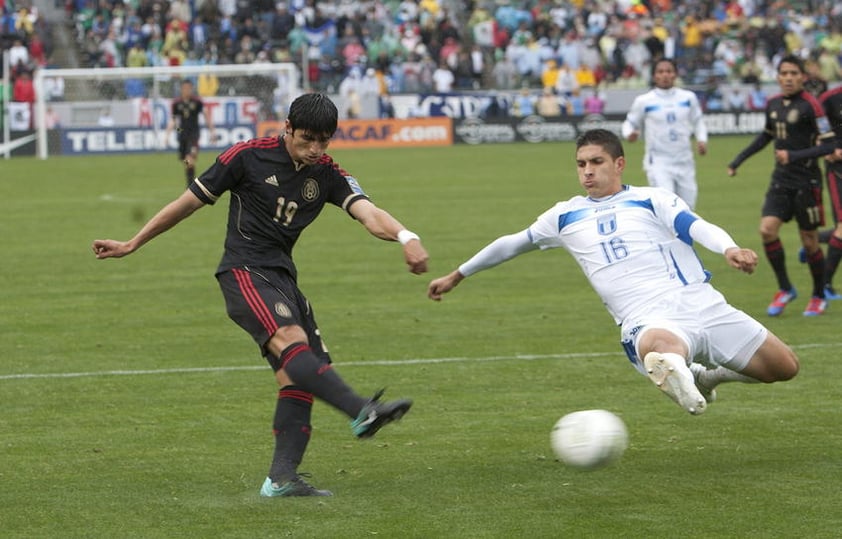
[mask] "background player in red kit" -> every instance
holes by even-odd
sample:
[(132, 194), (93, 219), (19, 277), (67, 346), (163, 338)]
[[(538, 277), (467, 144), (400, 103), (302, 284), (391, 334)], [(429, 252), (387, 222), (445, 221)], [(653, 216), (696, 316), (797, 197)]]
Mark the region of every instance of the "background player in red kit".
[(371, 202), (355, 179), (337, 165), (325, 152), (338, 124), (338, 113), (334, 103), (320, 93), (302, 95), (292, 103), (282, 136), (260, 138), (238, 143), (221, 153), (211, 167), (195, 180), (181, 196), (166, 206), (129, 241), (95, 240), (92, 247), (97, 259), (127, 256), (205, 205), (214, 204), (225, 191), (230, 191), (229, 215), (224, 253), (216, 274), (225, 300), (229, 317), (250, 334), (273, 369), (280, 388), (274, 417), (275, 449), (270, 471), (259, 493), (264, 496), (327, 496), (331, 492), (317, 489), (305, 482), (297, 472), (310, 438), (310, 416), (314, 395), (350, 416), (352, 433), (359, 438), (371, 437), (385, 424), (401, 418), (411, 407), (411, 400), (379, 401), (381, 391), (372, 398), (362, 397), (349, 387), (332, 368), (330, 356), (324, 347), (310, 304), (297, 286), (297, 273), (291, 252), (301, 232), (313, 222), (327, 203), (343, 209), (377, 238), (402, 243), (404, 259), (411, 273), (426, 273), (428, 256), (417, 235), (409, 231), (391, 215)]

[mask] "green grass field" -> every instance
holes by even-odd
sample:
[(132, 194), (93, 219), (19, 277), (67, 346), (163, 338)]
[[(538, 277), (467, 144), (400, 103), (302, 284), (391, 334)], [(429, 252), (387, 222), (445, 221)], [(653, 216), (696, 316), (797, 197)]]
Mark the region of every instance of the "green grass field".
[[(839, 398), (842, 304), (832, 304), (825, 316), (812, 320), (801, 316), (809, 291), (809, 272), (796, 261), (797, 235), (794, 223), (784, 228), (792, 278), (802, 295), (781, 318), (767, 319), (764, 309), (777, 286), (764, 258), (752, 277), (728, 269), (720, 256), (699, 249), (716, 285), (734, 304), (757, 317), (794, 347), (802, 360), (801, 374), (791, 382), (766, 386), (729, 384), (703, 417), (688, 416), (629, 366), (618, 344), (618, 331), (570, 257), (561, 250), (533, 253), (467, 280), (440, 304), (426, 300), (426, 283), (453, 268), (496, 236), (523, 229), (555, 201), (578, 193), (572, 143), (378, 151), (335, 152), (335, 157), (358, 178), (370, 196), (421, 236), (431, 255), (431, 272), (423, 277), (406, 273), (399, 245), (376, 241), (339, 210), (328, 207), (295, 248), (302, 289), (310, 297), (339, 372), (362, 393), (388, 386), (387, 397), (412, 396), (416, 405), (406, 419), (367, 441), (354, 440), (342, 415), (320, 402), (314, 407), (314, 435), (301, 470), (312, 472), (314, 485), (335, 491), (328, 499), (260, 499), (257, 492), (269, 466), (276, 385), (251, 339), (227, 319), (213, 273), (221, 253), (227, 201), (205, 209), (127, 259), (96, 261), (89, 248), (94, 238), (125, 239), (184, 187), (180, 165), (172, 154), (91, 158), (17, 159), (0, 162), (0, 328), (0, 536), (12, 538), (214, 537), (387, 538), (836, 538), (842, 534), (842, 442)], [(761, 251), (756, 225), (772, 162), (771, 149), (746, 162), (735, 179), (725, 176), (726, 164), (749, 139), (719, 137), (699, 163), (700, 213), (727, 228), (742, 245)], [(621, 462), (593, 473), (573, 470), (554, 460), (549, 447), (549, 429), (565, 412), (601, 407), (619, 414), (629, 426), (630, 446)], [(628, 183), (644, 183), (639, 167), (642, 144), (628, 145)], [(204, 153), (199, 166), (206, 167), (214, 156)]]

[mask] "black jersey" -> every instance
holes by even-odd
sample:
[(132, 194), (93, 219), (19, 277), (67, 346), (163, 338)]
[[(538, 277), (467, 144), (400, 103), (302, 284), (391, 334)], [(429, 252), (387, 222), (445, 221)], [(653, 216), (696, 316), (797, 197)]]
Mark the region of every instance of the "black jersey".
[(315, 165), (297, 166), (287, 151), (281, 137), (263, 137), (236, 144), (218, 156), (214, 164), (190, 185), (190, 190), (205, 203), (213, 205), (225, 191), (230, 191), (229, 213), (224, 253), (217, 273), (236, 267), (256, 266), (284, 268), (296, 279), (296, 270), (292, 258), (292, 249), (303, 230), (316, 219), (326, 203), (330, 203), (347, 211), (354, 202), (367, 197), (356, 181), (326, 154)]
[[(820, 137), (830, 137), (830, 128), (822, 108), (815, 97), (807, 91), (802, 91), (794, 96), (776, 95), (769, 100), (765, 113), (766, 117), (765, 130), (766, 134), (774, 138), (774, 146), (776, 150), (796, 151), (814, 147)], [(786, 166), (777, 162), (772, 177), (773, 181), (778, 181), (785, 185), (798, 188), (803, 186), (804, 180), (815, 180), (822, 177), (817, 158), (809, 158), (790, 161)]]
[(837, 147), (842, 147), (842, 85), (822, 94), (820, 98), (820, 102), (831, 126), (834, 132), (836, 139)]
[(179, 99), (173, 101), (172, 106), (172, 116), (176, 120), (179, 131), (179, 137), (198, 137), (199, 133), (199, 117), (203, 110), (204, 106), (202, 101), (196, 97), (192, 97), (187, 100)]

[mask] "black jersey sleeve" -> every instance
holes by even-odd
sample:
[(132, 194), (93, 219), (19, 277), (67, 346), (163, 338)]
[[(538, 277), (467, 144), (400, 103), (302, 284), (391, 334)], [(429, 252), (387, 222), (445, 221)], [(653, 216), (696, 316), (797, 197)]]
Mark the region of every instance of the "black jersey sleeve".
[(753, 141), (741, 152), (740, 152), (728, 166), (732, 169), (736, 170), (745, 160), (761, 150), (771, 142), (773, 138), (768, 132), (764, 131), (757, 135)]
[(224, 192), (232, 189), (241, 182), (245, 174), (244, 167), (244, 151), (235, 147), (243, 143), (239, 143), (219, 156), (211, 167), (190, 184), (189, 189), (201, 200), (207, 204), (214, 204)]
[(328, 194), (328, 201), (348, 212), (352, 204), (360, 200), (369, 198), (363, 190), (358, 181), (349, 172), (344, 169), (328, 155), (326, 153), (321, 159), (319, 164), (324, 167), (324, 174), (329, 177), (330, 190)]

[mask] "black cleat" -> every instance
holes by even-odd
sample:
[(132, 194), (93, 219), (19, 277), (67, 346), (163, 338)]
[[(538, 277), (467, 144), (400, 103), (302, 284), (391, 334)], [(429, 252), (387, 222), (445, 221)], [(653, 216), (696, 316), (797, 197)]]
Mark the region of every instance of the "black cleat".
[(408, 399), (403, 399), (387, 402), (378, 402), (384, 391), (380, 389), (372, 398), (369, 402), (365, 404), (356, 419), (351, 422), (351, 428), (355, 436), (359, 438), (370, 438), (382, 427), (391, 422), (401, 419), (409, 410), (412, 405), (412, 401)]

